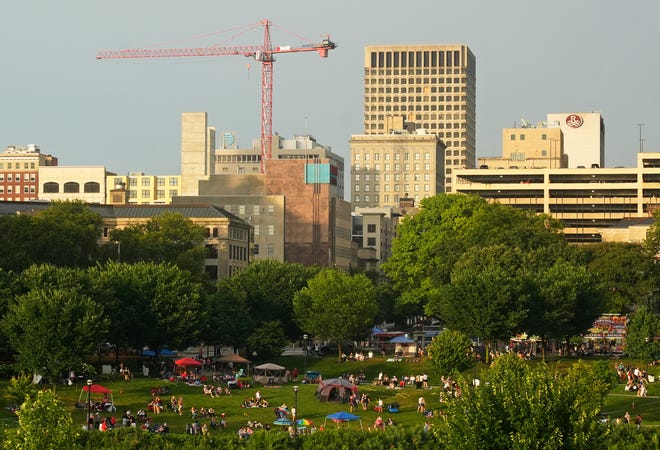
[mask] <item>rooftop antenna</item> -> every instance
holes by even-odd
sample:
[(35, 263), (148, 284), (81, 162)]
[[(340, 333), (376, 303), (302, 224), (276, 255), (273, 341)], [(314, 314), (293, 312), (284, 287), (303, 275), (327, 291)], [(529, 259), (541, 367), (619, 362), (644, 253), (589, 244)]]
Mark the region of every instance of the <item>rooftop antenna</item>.
[(638, 123), (637, 125), (639, 128), (639, 152), (642, 153), (643, 153), (643, 141), (644, 141), (642, 137), (642, 129), (645, 124), (643, 123)]

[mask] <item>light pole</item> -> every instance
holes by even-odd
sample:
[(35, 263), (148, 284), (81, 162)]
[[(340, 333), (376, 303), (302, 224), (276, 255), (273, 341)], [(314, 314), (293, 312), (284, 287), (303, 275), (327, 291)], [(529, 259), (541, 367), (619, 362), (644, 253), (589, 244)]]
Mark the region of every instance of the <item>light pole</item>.
[(87, 419), (86, 417), (88, 431), (92, 430), (92, 426), (93, 422), (90, 420), (92, 416), (91, 411), (91, 390), (93, 382), (90, 378), (86, 381), (87, 387)]
[(649, 365), (648, 361), (650, 358), (650, 348), (649, 343), (651, 339), (648, 337), (646, 337), (645, 340), (646, 345), (645, 348), (646, 369), (646, 376), (647, 382), (649, 377), (648, 370)]
[(308, 339), (308, 335), (304, 333), (303, 337), (304, 353), (304, 365), (303, 380), (305, 379), (307, 371), (306, 370), (307, 359), (308, 345), (307, 341)]
[(298, 394), (299, 386), (294, 384), (293, 388), (295, 396), (294, 407), (292, 413), (292, 417), (294, 429), (294, 434), (297, 438), (298, 434), (297, 418), (298, 406)]

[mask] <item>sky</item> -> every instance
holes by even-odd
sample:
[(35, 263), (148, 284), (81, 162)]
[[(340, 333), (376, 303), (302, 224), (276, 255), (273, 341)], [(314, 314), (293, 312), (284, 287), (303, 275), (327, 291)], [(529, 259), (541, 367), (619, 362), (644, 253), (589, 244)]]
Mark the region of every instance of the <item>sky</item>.
[(154, 175), (180, 174), (181, 112), (207, 112), (209, 124), (219, 131), (236, 131), (242, 149), (260, 137), (261, 64), (242, 56), (201, 57), (128, 60), (96, 60), (98, 50), (164, 47), (201, 47), (215, 45), (258, 45), (264, 41), (261, 26), (237, 37), (238, 30), (266, 19), (272, 21), (271, 39), (273, 47), (318, 42), (327, 36), (339, 46), (322, 60), (314, 52), (278, 55), (274, 64), (273, 131), (285, 137), (309, 133), (349, 162), (349, 136), (363, 133), (363, 58), (365, 45), (410, 44), (467, 44), (477, 58), (477, 156), (501, 156), (501, 129), (519, 125), (522, 118), (531, 123), (545, 120), (547, 113), (600, 111), (605, 123), (605, 166), (634, 166), (641, 145), (644, 151), (660, 151), (660, 26), (660, 1), (640, 0), (628, 3), (610, 0), (501, 1), (481, 0), (396, 2), (365, 0), (322, 2), (311, 0), (244, 0), (238, 3), (219, 0), (67, 0), (59, 3), (46, 0), (1, 0), (0, 5), (0, 150), (12, 145), (38, 144), (42, 152), (59, 157), (59, 165), (101, 165), (116, 173), (143, 172)]

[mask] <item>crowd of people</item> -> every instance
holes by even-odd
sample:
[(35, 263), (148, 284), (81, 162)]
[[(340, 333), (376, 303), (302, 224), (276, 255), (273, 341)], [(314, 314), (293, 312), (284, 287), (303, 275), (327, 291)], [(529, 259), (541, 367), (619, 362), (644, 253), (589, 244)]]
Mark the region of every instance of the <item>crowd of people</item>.
[(621, 382), (625, 382), (625, 391), (636, 392), (638, 397), (647, 397), (647, 386), (649, 382), (649, 374), (644, 370), (638, 367), (626, 366), (620, 362), (616, 366), (617, 374)]
[(418, 389), (429, 389), (428, 376), (426, 373), (414, 375), (415, 374), (405, 375), (400, 379), (395, 375), (391, 377), (387, 374), (381, 371), (372, 383), (378, 386), (385, 386), (391, 389), (401, 389), (407, 386), (414, 386)]

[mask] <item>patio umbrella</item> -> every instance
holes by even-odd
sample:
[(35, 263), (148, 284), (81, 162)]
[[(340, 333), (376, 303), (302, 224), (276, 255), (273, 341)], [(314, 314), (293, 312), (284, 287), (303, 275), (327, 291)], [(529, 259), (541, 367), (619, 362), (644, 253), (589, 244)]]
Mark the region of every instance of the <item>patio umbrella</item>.
[(300, 428), (305, 428), (309, 426), (313, 425), (313, 422), (307, 419), (303, 418), (296, 421), (297, 427)]

